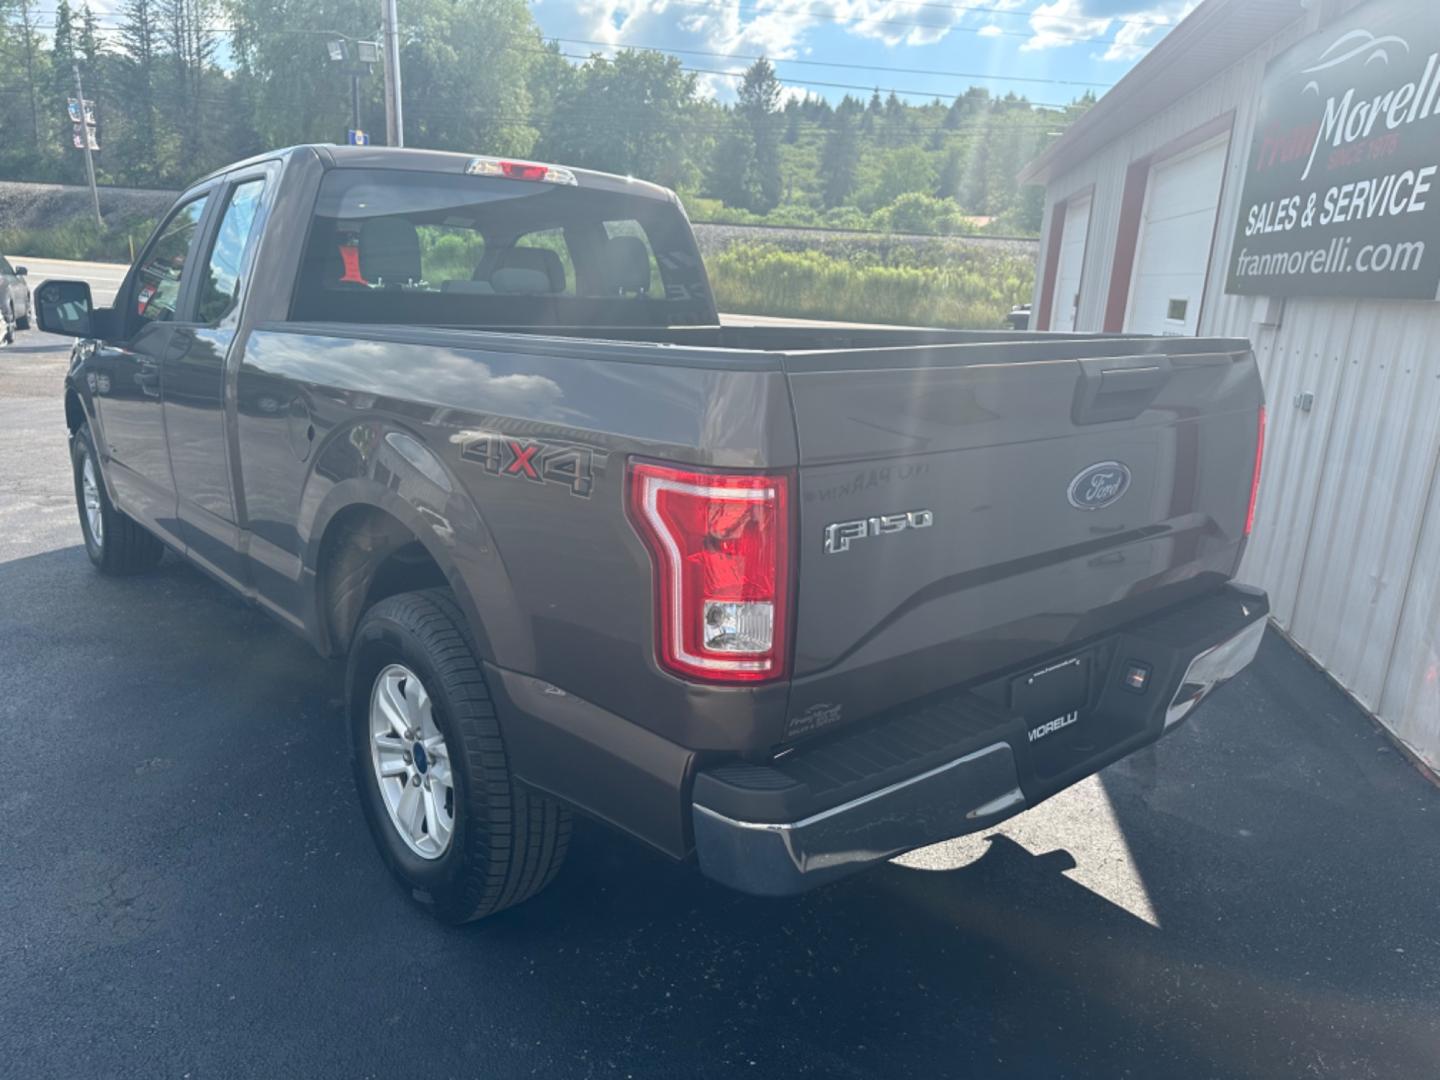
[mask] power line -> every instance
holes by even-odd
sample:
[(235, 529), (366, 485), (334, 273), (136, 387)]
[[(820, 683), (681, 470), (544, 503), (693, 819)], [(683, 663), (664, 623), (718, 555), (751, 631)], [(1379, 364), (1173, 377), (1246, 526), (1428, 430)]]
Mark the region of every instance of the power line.
[[(815, 66), (833, 66), (891, 72), (907, 72), (911, 74), (933, 74), (957, 78), (994, 78), (1050, 85), (1101, 86), (1105, 85), (1046, 78), (1026, 79), (1022, 77), (994, 76), (966, 73), (918, 72), (912, 69), (846, 64), (827, 65), (823, 62), (782, 59), (773, 64), (809, 64)], [(781, 76), (781, 81), (789, 84), (865, 92), (878, 91), (906, 97), (937, 98), (945, 95), (936, 89), (908, 89)], [(744, 72), (682, 66), (680, 70), (686, 73), (734, 79), (744, 78)], [(725, 58), (727, 54), (694, 50), (665, 50), (643, 46), (622, 45), (617, 48), (663, 53), (676, 52)], [(284, 28), (262, 32), (268, 35), (325, 33), (301, 28)], [(581, 61), (592, 59), (589, 54), (559, 52), (562, 58)], [(540, 53), (547, 51), (543, 46), (521, 46), (512, 46), (521, 51)], [(1061, 109), (1067, 107), (1065, 103), (1029, 102), (1035, 106)], [(105, 26), (97, 28), (106, 33), (119, 33), (119, 27)], [(728, 57), (737, 60), (757, 60), (761, 58), (741, 57)], [(53, 25), (39, 25), (41, 29), (54, 29)]]
[[(915, 90), (892, 87), (845, 83), (788, 77), (781, 77), (782, 82), (805, 86), (815, 86), (834, 89), (856, 90), (862, 92), (880, 92), (893, 93), (898, 96), (916, 96), (931, 98), (939, 96), (935, 90)], [(743, 79), (746, 73), (712, 69), (688, 67), (681, 65), (680, 70), (685, 73), (707, 75), (735, 79)], [(1065, 104), (1034, 102), (1029, 103), (1040, 107), (1057, 108), (1066, 108)], [(561, 52), (561, 56), (568, 59), (588, 60), (586, 55)]]
[(629, 42), (610, 43), (591, 40), (549, 36), (546, 40), (570, 44), (595, 46), (614, 50), (702, 56), (742, 62), (754, 62), (764, 58), (773, 63), (909, 74), (1055, 85), (1061, 85), (1107, 89), (1115, 84), (1109, 83), (1058, 79), (1046, 77), (1034, 77), (863, 64), (850, 62), (809, 60), (796, 58), (771, 58), (762, 56), (730, 54), (712, 51), (642, 45)]

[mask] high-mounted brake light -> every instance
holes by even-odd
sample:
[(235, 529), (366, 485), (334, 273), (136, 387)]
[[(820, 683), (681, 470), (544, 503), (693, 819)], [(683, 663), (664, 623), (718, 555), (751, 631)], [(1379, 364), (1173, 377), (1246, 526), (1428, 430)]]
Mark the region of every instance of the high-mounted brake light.
[(1248, 537), (1253, 530), (1260, 480), (1266, 429), (1266, 410), (1262, 404), (1258, 412), (1257, 438), (1250, 492), (1244, 527), (1244, 536)]
[(628, 509), (633, 523), (650, 552), (655, 571), (657, 602), (657, 659), (666, 668), (686, 678), (725, 682), (769, 680), (783, 676), (786, 671), (789, 580), (789, 477), (783, 474), (726, 474), (679, 469), (635, 460), (628, 469)]
[(468, 175), (499, 176), (511, 179), (576, 186), (577, 179), (571, 170), (558, 166), (526, 161), (506, 160), (490, 157), (475, 157), (468, 162), (465, 170)]

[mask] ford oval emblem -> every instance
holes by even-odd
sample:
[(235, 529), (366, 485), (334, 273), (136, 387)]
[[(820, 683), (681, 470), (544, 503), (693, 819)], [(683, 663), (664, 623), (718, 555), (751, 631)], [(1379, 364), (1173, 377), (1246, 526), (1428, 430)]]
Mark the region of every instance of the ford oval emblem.
[(1131, 473), (1126, 465), (1117, 461), (1103, 461), (1086, 467), (1071, 480), (1067, 493), (1068, 501), (1077, 509), (1090, 511), (1105, 508), (1117, 502), (1127, 491), (1131, 481)]

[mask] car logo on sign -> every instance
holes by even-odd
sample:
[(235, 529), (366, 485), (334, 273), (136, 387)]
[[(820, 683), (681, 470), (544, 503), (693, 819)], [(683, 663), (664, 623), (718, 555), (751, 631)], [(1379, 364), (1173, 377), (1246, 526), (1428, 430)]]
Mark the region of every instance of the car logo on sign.
[(1131, 473), (1126, 465), (1117, 461), (1105, 461), (1088, 466), (1072, 479), (1067, 492), (1068, 502), (1077, 509), (1091, 511), (1110, 506), (1119, 500), (1127, 491), (1131, 481)]

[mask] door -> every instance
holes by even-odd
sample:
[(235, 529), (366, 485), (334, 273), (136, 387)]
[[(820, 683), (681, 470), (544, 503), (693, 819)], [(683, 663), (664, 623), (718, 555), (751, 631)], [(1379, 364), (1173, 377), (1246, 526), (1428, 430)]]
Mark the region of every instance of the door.
[(239, 558), (239, 514), (232, 482), (225, 410), (226, 359), (238, 332), (242, 295), (263, 221), (262, 208), (271, 174), (263, 167), (231, 177), (213, 196), (216, 207), (198, 265), (195, 287), (181, 318), (175, 322), (162, 373), (164, 415), (171, 471), (174, 478), (180, 533), (191, 557), (233, 584), (244, 585)]
[(1068, 203), (1063, 225), (1055, 288), (1053, 313), (1050, 329), (1057, 331), (1074, 331), (1076, 324), (1092, 198), (1088, 194)]
[(129, 287), (116, 298), (123, 327), (120, 339), (98, 343), (90, 365), (95, 381), (93, 392), (100, 430), (97, 434), (109, 484), (119, 508), (157, 532), (182, 545), (177, 523), (175, 486), (166, 447), (160, 370), (173, 338), (174, 322), (193, 276), (189, 271), (209, 197), (208, 189), (180, 203), (161, 227), (127, 279)]
[(1227, 155), (1228, 137), (1222, 138), (1154, 165), (1150, 174), (1137, 245), (1125, 331), (1147, 334), (1192, 336), (1197, 333)]

